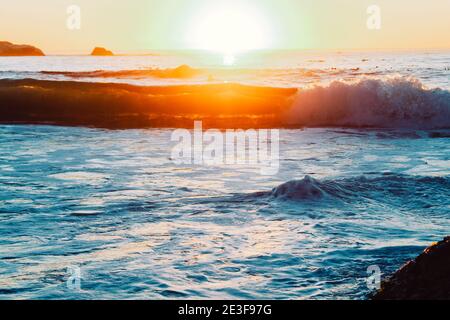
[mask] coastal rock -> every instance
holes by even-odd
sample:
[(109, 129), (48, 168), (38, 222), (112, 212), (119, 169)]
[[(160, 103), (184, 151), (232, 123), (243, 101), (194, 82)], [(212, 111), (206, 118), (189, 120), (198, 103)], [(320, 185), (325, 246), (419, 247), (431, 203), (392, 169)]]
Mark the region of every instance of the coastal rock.
[(398, 271), (389, 279), (383, 283), (380, 291), (373, 296), (373, 300), (450, 300), (450, 236), (442, 241), (433, 245), (425, 250), (421, 255), (414, 260), (408, 263)]
[(114, 55), (113, 52), (102, 47), (95, 47), (91, 54), (93, 56), (112, 56)]
[(0, 56), (44, 56), (45, 54), (39, 49), (35, 47), (28, 45), (19, 45), (15, 44), (5, 41), (0, 41)]

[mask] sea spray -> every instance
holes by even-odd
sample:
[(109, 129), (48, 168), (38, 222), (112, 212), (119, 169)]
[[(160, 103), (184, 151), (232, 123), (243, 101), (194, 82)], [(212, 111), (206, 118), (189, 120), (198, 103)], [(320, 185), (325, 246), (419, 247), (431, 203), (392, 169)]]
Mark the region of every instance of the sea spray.
[(408, 78), (389, 78), (385, 79), (367, 79), (352, 83), (337, 81), (333, 82), (327, 87), (316, 87), (305, 90), (299, 90), (288, 113), (285, 118), (286, 123), (293, 125), (318, 126), (367, 127), (412, 128), (422, 128), (426, 129), (450, 127), (450, 92), (442, 89), (426, 89), (419, 80)]

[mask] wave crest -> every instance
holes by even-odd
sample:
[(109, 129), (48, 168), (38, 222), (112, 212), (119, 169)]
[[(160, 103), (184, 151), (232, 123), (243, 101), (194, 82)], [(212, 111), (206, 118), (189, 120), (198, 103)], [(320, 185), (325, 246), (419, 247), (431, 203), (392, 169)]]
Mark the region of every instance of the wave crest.
[(126, 84), (98, 83), (75, 81), (50, 81), (26, 79), (20, 80), (0, 80), (0, 122), (48, 123), (68, 125), (82, 125), (115, 128), (156, 127), (184, 127), (191, 128), (194, 119), (204, 121), (204, 127), (223, 128), (245, 128), (328, 127), (364, 127), (430, 129), (450, 129), (450, 92), (442, 89), (427, 89), (417, 80), (400, 78), (383, 80), (379, 79), (367, 79), (355, 83), (335, 82), (328, 86), (304, 89), (253, 86), (228, 83), (168, 86), (138, 86)]
[(407, 78), (389, 78), (384, 80), (378, 79), (366, 79), (355, 83), (333, 82), (327, 87), (317, 87), (306, 90), (299, 90), (293, 101), (292, 107), (287, 114), (285, 118), (288, 124), (311, 126), (377, 127), (414, 128), (450, 128), (450, 91), (438, 89), (426, 89), (418, 80)]
[(341, 179), (337, 179), (317, 180), (307, 175), (303, 180), (292, 180), (282, 184), (271, 191), (251, 194), (249, 198), (260, 198), (260, 197), (291, 201), (305, 201), (340, 200), (353, 202), (356, 198), (365, 199), (371, 199), (383, 201), (394, 201), (399, 198), (408, 200), (411, 204), (420, 203), (416, 207), (432, 205), (436, 203), (448, 203), (448, 201), (434, 200), (437, 197), (450, 197), (450, 177), (432, 177), (412, 176), (386, 173), (375, 177), (360, 176)]
[(176, 68), (160, 69), (153, 69), (131, 70), (107, 71), (109, 70), (85, 71), (72, 72), (70, 71), (41, 71), (42, 74), (51, 75), (59, 75), (74, 78), (143, 78), (150, 77), (166, 79), (185, 79), (194, 77), (205, 73), (205, 71), (199, 69), (195, 69), (187, 65), (182, 65)]
[(326, 193), (321, 187), (320, 182), (316, 180), (309, 176), (307, 176), (302, 180), (295, 180), (287, 182), (283, 184), (278, 187), (273, 189), (270, 195), (276, 198), (295, 200), (296, 199), (319, 199), (324, 197)]

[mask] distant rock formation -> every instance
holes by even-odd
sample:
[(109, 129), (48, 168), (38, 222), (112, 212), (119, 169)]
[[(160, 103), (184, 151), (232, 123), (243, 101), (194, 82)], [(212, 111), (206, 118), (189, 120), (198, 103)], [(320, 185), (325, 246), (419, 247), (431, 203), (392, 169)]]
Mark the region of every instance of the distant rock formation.
[(45, 54), (39, 49), (35, 47), (28, 45), (19, 45), (15, 44), (5, 41), (0, 41), (0, 56), (45, 56)]
[(114, 55), (113, 52), (102, 47), (95, 47), (91, 54), (93, 56), (112, 56)]
[(375, 300), (450, 300), (450, 236), (442, 241), (430, 247), (422, 254), (413, 261), (408, 263), (398, 271), (388, 280), (382, 284), (381, 290), (372, 297)]

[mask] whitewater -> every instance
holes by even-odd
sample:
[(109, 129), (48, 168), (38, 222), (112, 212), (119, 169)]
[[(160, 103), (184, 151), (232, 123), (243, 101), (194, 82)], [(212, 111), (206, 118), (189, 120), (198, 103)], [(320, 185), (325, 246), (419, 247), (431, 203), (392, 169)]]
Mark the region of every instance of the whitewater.
[[(35, 299), (179, 299), (183, 298), (252, 299), (366, 299), (372, 291), (367, 285), (368, 267), (379, 266), (383, 279), (423, 251), (428, 245), (449, 235), (450, 222), (450, 52), (276, 52), (237, 56), (235, 66), (223, 66), (220, 55), (198, 56), (194, 53), (159, 53), (143, 56), (92, 57), (64, 56), (0, 58), (0, 298)], [(192, 128), (200, 113), (207, 127), (253, 125), (280, 129), (279, 172), (273, 176), (260, 175), (260, 166), (244, 164), (204, 166), (193, 164), (176, 164), (171, 157), (171, 136), (175, 127)], [(80, 288), (76, 289), (67, 284), (73, 270), (81, 270)], [(122, 119), (129, 114), (151, 115), (149, 123)], [(79, 116), (82, 110), (92, 116)]]

